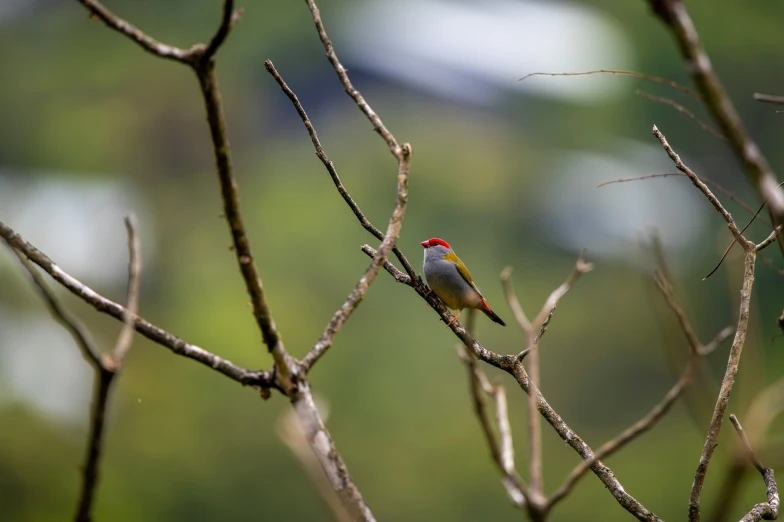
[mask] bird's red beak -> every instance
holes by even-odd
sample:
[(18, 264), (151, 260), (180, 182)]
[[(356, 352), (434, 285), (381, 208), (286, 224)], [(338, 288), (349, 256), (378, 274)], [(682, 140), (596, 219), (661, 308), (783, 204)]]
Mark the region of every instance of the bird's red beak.
[(420, 243), (424, 248), (429, 248), (429, 241), (424, 241)]

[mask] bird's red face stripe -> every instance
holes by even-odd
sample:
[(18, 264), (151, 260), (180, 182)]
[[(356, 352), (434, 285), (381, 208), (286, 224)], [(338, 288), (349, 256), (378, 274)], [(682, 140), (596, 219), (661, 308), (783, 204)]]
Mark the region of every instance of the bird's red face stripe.
[(421, 242), (421, 245), (425, 248), (429, 248), (433, 246), (440, 245), (445, 247), (446, 248), (451, 248), (449, 244), (446, 242), (438, 238), (431, 238), (431, 239)]

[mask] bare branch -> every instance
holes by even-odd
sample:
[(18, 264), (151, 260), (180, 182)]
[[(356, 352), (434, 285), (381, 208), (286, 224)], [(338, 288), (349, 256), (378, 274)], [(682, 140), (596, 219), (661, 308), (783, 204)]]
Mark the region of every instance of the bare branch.
[[(692, 182), (706, 197), (714, 207), (724, 218), (728, 226), (734, 237), (741, 239), (741, 235), (730, 213), (726, 210), (715, 196), (700, 178), (688, 167), (683, 163), (678, 155), (671, 147), (664, 136), (654, 124), (653, 129), (653, 133), (660, 142), (664, 149), (675, 164), (676, 168), (685, 174)], [(742, 245), (744, 249), (748, 249), (748, 243), (743, 237)]]
[(730, 419), (736, 430), (741, 440), (749, 458), (762, 476), (766, 487), (768, 502), (755, 505), (750, 512), (741, 519), (741, 522), (756, 522), (763, 519), (768, 520), (774, 520), (778, 518), (780, 502), (773, 470), (769, 468), (765, 468), (754, 452), (744, 432), (742, 427), (734, 414), (730, 414)]
[(575, 284), (582, 274), (590, 272), (593, 268), (593, 264), (585, 262), (586, 251), (583, 251), (578, 258), (574, 268), (564, 283), (563, 283), (551, 293), (543, 305), (540, 311), (532, 323), (533, 327), (537, 328), (544, 323), (545, 320), (561, 298), (566, 295)]
[(385, 127), (379, 116), (375, 113), (359, 92), (352, 84), (344, 67), (339, 60), (336, 54), (332, 43), (327, 34), (318, 8), (313, 0), (306, 0), (307, 4), (312, 16), (320, 39), (325, 49), (327, 58), (335, 70), (343, 86), (345, 91), (354, 101), (360, 110), (363, 112), (373, 125), (375, 131), (383, 138), (393, 155), (400, 160), (402, 160), (403, 150), (389, 130)]
[[(344, 186), (333, 164), (329, 159), (322, 147), (315, 128), (309, 119), (296, 94), (292, 91), (278, 72), (271, 60), (265, 60), (265, 66), (267, 70), (273, 77), (294, 106), (304, 125), (310, 137), (317, 155), (326, 168), (340, 195), (348, 205), (362, 226), (376, 238), (383, 241), (386, 236), (368, 220)], [(410, 277), (416, 278), (416, 274), (409, 262), (396, 245), (392, 249)]]
[(755, 250), (758, 252), (766, 247), (775, 241), (779, 236), (783, 225), (779, 225), (773, 230), (767, 238), (760, 243), (755, 246)]
[(98, 370), (101, 366), (101, 353), (93, 342), (89, 334), (82, 324), (64, 307), (55, 294), (25, 255), (12, 246), (3, 235), (3, 240), (8, 247), (17, 257), (28, 274), (30, 281), (36, 288), (44, 300), (51, 314), (72, 336), (85, 360)]
[[(754, 215), (759, 211), (756, 211), (749, 205), (735, 195), (734, 193), (708, 178), (701, 176), (700, 179), (707, 185), (712, 187), (726, 196), (739, 205), (750, 214)], [(629, 178), (622, 178), (608, 181), (597, 185), (598, 189), (607, 185), (656, 178), (663, 178), (671, 176), (676, 176), (689, 177), (679, 171), (678, 173), (660, 173), (643, 175)], [(759, 216), (757, 219), (769, 227), (774, 228), (770, 221), (764, 219)]]
[(234, 0), (224, 0), (222, 12), (222, 19), (218, 29), (203, 52), (201, 60), (210, 60), (227, 38), (231, 29), (235, 25), (242, 13), (242, 10), (233, 11)]
[(748, 326), (751, 294), (753, 285), (756, 253), (753, 247), (745, 251), (743, 284), (741, 291), (740, 309), (738, 322), (727, 365), (725, 375), (722, 381), (718, 397), (710, 423), (702, 454), (699, 461), (689, 499), (689, 518), (692, 522), (700, 520), (700, 496), (712, 455), (717, 445), (717, 440), (722, 424), (723, 418), (738, 369)]
[(512, 267), (505, 267), (500, 276), (501, 280), (507, 302), (517, 322), (526, 336), (531, 329), (531, 324), (524, 312), (513, 288), (511, 281)]
[(779, 104), (784, 104), (784, 96), (771, 95), (767, 94), (758, 93), (754, 93), (753, 98), (758, 101), (766, 103)]
[(95, 369), (95, 378), (93, 386), (93, 397), (91, 405), (89, 434), (85, 460), (82, 470), (83, 477), (75, 521), (80, 522), (91, 522), (92, 518), (91, 513), (99, 478), (99, 464), (102, 453), (104, 428), (109, 395), (116, 372), (108, 367), (102, 366)]
[[(353, 522), (351, 518), (330, 484), (307, 440), (294, 412), (290, 410), (280, 416), (276, 423), (276, 431), (280, 439), (292, 452), (298, 459), (307, 473), (311, 481), (317, 488), (328, 507), (338, 522)], [(326, 419), (328, 415), (324, 410), (323, 401), (313, 400), (318, 403), (322, 418)]]
[[(197, 361), (244, 385), (253, 385), (267, 389), (276, 387), (269, 372), (247, 370), (202, 348), (188, 343), (140, 317), (136, 317), (134, 322), (136, 331), (154, 342), (166, 347), (174, 353)], [(76, 296), (89, 304), (98, 311), (109, 315), (123, 322), (127, 312), (124, 307), (102, 296), (86, 285), (66, 273), (48, 257), (33, 246), (6, 224), (0, 221), (0, 235), (12, 246), (23, 254)]]
[[(553, 428), (563, 440), (579, 454), (584, 461), (590, 461), (594, 459), (594, 453), (588, 445), (575, 433), (551, 407), (542, 395), (540, 391), (532, 381), (521, 364), (516, 363), (510, 371), (525, 392), (535, 397), (538, 411)], [(648, 510), (637, 500), (626, 492), (610, 468), (604, 465), (600, 460), (592, 463), (590, 468), (622, 507), (639, 520), (646, 521), (662, 521), (656, 515)]]
[(707, 345), (703, 346), (697, 338), (682, 309), (675, 298), (670, 285), (659, 272), (655, 272), (654, 277), (657, 286), (664, 296), (668, 305), (675, 314), (688, 342), (690, 349), (690, 356), (679, 378), (659, 403), (652, 408), (645, 416), (617, 436), (600, 447), (592, 459), (578, 464), (565, 480), (563, 484), (549, 499), (549, 508), (565, 498), (593, 464), (615, 453), (642, 434), (653, 428), (691, 384), (694, 369), (698, 359), (712, 352), (717, 345), (732, 335), (733, 330), (730, 326), (724, 329)]
[(634, 93), (651, 101), (668, 105), (690, 118), (704, 130), (715, 137), (723, 141), (729, 141), (726, 137), (717, 131), (698, 117), (691, 111), (687, 108), (671, 99), (664, 97), (659, 97), (638, 89)]
[(702, 45), (695, 26), (682, 0), (648, 0), (654, 12), (672, 33), (677, 43), (686, 66), (703, 96), (704, 102), (718, 124), (722, 132), (729, 140), (734, 152), (745, 168), (749, 179), (754, 183), (761, 198), (769, 203), (778, 223), (784, 223), (784, 192), (777, 187), (778, 182), (767, 160), (757, 145), (748, 134), (735, 107), (714, 70), (709, 57)]
[(529, 346), (518, 354), (518, 360), (522, 361), (527, 355), (535, 350), (538, 346), (540, 340), (546, 331), (553, 316), (557, 305), (554, 304), (550, 310), (549, 314), (545, 319), (540, 328), (538, 332)]
[(523, 81), (531, 77), (538, 76), (579, 76), (599, 74), (609, 74), (635, 77), (649, 81), (666, 85), (678, 90), (698, 100), (702, 100), (702, 96), (698, 93), (689, 88), (667, 79), (642, 73), (631, 71), (602, 69), (583, 72), (565, 73), (553, 73), (541, 72), (531, 73), (519, 79), (518, 81)]
[(124, 324), (111, 356), (112, 362), (115, 369), (119, 369), (123, 359), (132, 342), (135, 320), (138, 313), (139, 302), (141, 262), (140, 243), (136, 231), (136, 217), (132, 214), (124, 219), (128, 237), (129, 256), (128, 283), (128, 296)]
[(147, 52), (159, 57), (173, 60), (185, 63), (189, 61), (192, 50), (182, 49), (159, 42), (146, 34), (128, 22), (116, 16), (99, 2), (95, 0), (77, 0), (88, 9), (92, 17), (101, 20), (110, 28), (124, 35), (129, 38)]
[(334, 337), (338, 332), (364, 297), (370, 285), (375, 279), (386, 260), (390, 250), (399, 237), (408, 197), (408, 180), (412, 150), (410, 144), (404, 144), (399, 166), (397, 198), (396, 204), (388, 225), (385, 237), (375, 254), (372, 263), (366, 270), (345, 302), (335, 313), (318, 341), (303, 359), (301, 364), (303, 369), (307, 372), (332, 344)]
[(353, 481), (316, 407), (308, 381), (303, 378), (298, 382), (298, 386), (292, 391), (290, 397), (293, 408), (306, 439), (327, 476), (330, 484), (353, 521), (366, 522), (374, 522), (375, 520), (371, 512)]

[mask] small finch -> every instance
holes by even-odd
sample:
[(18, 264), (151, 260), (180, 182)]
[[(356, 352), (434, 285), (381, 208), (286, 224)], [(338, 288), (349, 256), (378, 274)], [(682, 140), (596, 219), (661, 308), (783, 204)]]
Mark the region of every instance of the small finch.
[(447, 242), (437, 238), (432, 238), (420, 244), (425, 248), (423, 270), (427, 283), (448, 308), (458, 310), (458, 314), (450, 321), (449, 325), (453, 324), (459, 317), (463, 309), (468, 308), (478, 309), (499, 325), (506, 326), (503, 320), (490, 309), (478, 288), (474, 283), (468, 270), (451, 248)]

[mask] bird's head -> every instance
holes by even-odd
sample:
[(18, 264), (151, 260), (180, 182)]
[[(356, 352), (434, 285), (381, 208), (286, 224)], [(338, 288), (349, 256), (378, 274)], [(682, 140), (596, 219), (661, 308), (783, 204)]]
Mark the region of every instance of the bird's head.
[(441, 239), (437, 238), (431, 238), (431, 239), (421, 242), (421, 244), (425, 249), (425, 259), (441, 259), (452, 251), (449, 244)]

